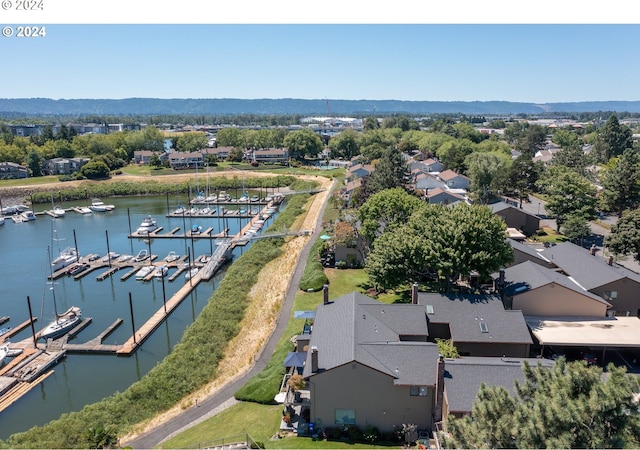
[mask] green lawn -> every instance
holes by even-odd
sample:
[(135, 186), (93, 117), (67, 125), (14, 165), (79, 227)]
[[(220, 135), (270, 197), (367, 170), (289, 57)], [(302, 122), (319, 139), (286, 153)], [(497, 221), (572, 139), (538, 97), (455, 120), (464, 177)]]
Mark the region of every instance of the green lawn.
[(56, 175), (50, 175), (52, 176), (34, 177), (18, 179), (8, 179), (0, 180), (0, 187), (12, 187), (27, 186), (39, 184), (43, 184), (54, 183), (59, 182), (59, 177)]

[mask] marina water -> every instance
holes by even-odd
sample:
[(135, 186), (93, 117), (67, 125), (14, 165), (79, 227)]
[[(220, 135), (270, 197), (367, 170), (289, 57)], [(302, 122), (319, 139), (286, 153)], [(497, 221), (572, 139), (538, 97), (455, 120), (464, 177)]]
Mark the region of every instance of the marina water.
[[(144, 282), (131, 277), (124, 282), (119, 278), (130, 269), (123, 269), (102, 281), (96, 279), (106, 268), (94, 270), (78, 280), (65, 276), (52, 282), (46, 278), (50, 273), (48, 246), (54, 259), (63, 248), (77, 246), (81, 257), (90, 254), (107, 255), (107, 245), (111, 252), (135, 255), (144, 248), (161, 260), (172, 250), (181, 255), (193, 254), (197, 257), (215, 251), (215, 239), (158, 238), (149, 240), (128, 237), (147, 215), (153, 215), (164, 234), (180, 226), (179, 235), (196, 225), (206, 229), (212, 227), (214, 235), (227, 226), (230, 236), (237, 233), (250, 219), (230, 218), (225, 219), (197, 217), (167, 218), (167, 214), (182, 204), (186, 205), (188, 199), (176, 196), (132, 197), (102, 199), (107, 203), (115, 205), (115, 210), (104, 213), (82, 214), (68, 210), (63, 218), (55, 219), (40, 213), (35, 221), (14, 224), (9, 217), (0, 229), (0, 316), (10, 316), (10, 321), (1, 327), (15, 327), (29, 319), (27, 295), (30, 299), (37, 331), (54, 317), (53, 294), (59, 313), (71, 306), (80, 306), (84, 318), (92, 317), (92, 323), (78, 334), (71, 342), (82, 343), (94, 338), (120, 317), (125, 321), (104, 340), (104, 344), (122, 344), (132, 335), (132, 325), (139, 327), (163, 305), (163, 284), (161, 279)], [(225, 267), (209, 281), (203, 281), (131, 357), (119, 357), (114, 355), (68, 354), (54, 369), (54, 374), (0, 414), (0, 439), (5, 439), (12, 434), (49, 422), (64, 413), (81, 410), (84, 406), (126, 389), (143, 376), (169, 353), (206, 304), (224, 274)], [(167, 281), (176, 269), (171, 269), (164, 281), (164, 295), (167, 300), (186, 282), (182, 275), (172, 282)], [(29, 327), (10, 339), (14, 342), (32, 338)], [(49, 209), (51, 205), (34, 205), (36, 213)], [(235, 258), (249, 247), (239, 247), (234, 250)], [(84, 206), (81, 202), (71, 202), (61, 207)], [(129, 305), (129, 292), (133, 303), (133, 325)]]

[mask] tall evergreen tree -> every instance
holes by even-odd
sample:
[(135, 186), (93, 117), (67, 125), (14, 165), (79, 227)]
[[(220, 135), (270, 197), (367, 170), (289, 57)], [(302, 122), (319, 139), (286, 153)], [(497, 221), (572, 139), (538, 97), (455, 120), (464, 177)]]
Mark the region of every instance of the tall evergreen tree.
[(600, 162), (606, 162), (612, 157), (621, 155), (625, 149), (632, 147), (632, 132), (628, 127), (620, 124), (616, 115), (614, 112), (609, 118), (604, 126), (598, 131), (595, 144), (596, 154)]

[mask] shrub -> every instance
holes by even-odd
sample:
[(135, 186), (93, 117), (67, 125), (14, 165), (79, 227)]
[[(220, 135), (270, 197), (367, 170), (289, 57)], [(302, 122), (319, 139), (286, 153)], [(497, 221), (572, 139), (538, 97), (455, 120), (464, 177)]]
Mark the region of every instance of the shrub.
[(362, 432), (360, 428), (356, 425), (349, 425), (348, 427), (347, 434), (350, 441), (356, 442), (363, 441), (364, 437)]
[(337, 261), (335, 265), (336, 268), (339, 269), (346, 269), (347, 267), (347, 262), (345, 261)]
[(365, 426), (362, 432), (363, 437), (364, 441), (365, 441), (370, 444), (374, 444), (376, 442), (380, 439), (381, 435), (378, 429), (369, 425), (368, 425), (366, 426)]

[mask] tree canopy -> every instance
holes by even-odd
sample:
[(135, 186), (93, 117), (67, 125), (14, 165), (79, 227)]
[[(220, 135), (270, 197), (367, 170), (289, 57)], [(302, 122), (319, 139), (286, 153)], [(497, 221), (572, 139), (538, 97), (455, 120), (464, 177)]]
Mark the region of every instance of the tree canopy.
[(632, 210), (625, 210), (616, 224), (612, 226), (610, 234), (605, 239), (605, 246), (615, 255), (625, 256), (631, 254), (638, 261), (640, 261), (640, 209), (634, 209)]
[(284, 140), (284, 145), (289, 151), (290, 157), (294, 159), (303, 159), (306, 155), (313, 157), (317, 156), (323, 150), (323, 144), (321, 138), (311, 130), (307, 128), (305, 129), (288, 133)]
[(483, 384), (474, 403), (471, 415), (457, 419), (451, 416), (446, 420), (450, 437), (444, 444), (449, 448), (635, 448), (640, 442), (639, 406), (633, 396), (639, 392), (638, 378), (627, 375), (624, 367), (608, 366), (606, 377), (599, 366), (588, 366), (582, 361), (567, 363), (562, 357), (550, 369), (539, 365), (534, 367), (525, 362), (523, 367), (524, 381), (515, 385), (515, 396), (510, 395), (506, 388), (497, 386), (489, 387)]
[(620, 157), (611, 159), (605, 169), (602, 178), (602, 184), (604, 188), (601, 201), (602, 206), (605, 211), (615, 211), (619, 218), (622, 214), (623, 210), (637, 207), (640, 203), (640, 156), (636, 149), (627, 148)]

